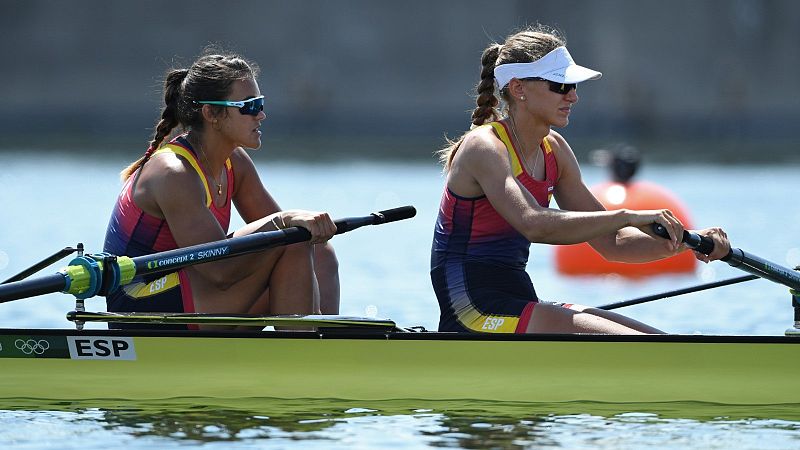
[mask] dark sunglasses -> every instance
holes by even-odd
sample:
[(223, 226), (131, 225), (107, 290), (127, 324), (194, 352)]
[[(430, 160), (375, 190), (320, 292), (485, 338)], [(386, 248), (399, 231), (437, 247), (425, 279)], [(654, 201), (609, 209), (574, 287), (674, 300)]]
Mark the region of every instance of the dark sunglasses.
[(264, 100), (264, 95), (241, 101), (197, 101), (194, 103), (203, 104), (208, 104), (232, 107), (237, 107), (241, 114), (246, 115), (256, 116), (263, 110)]
[(577, 84), (568, 84), (556, 82), (542, 78), (536, 77), (532, 77), (528, 78), (523, 78), (522, 80), (528, 80), (547, 81), (549, 85), (549, 91), (562, 95), (569, 93), (573, 89), (577, 89)]

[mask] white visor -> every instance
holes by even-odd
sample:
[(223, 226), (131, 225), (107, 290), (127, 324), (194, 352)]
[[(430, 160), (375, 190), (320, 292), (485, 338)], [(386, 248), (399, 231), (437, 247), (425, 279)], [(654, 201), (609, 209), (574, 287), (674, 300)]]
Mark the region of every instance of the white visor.
[(493, 70), (499, 89), (503, 88), (514, 78), (520, 79), (527, 78), (540, 78), (561, 83), (572, 84), (600, 78), (602, 74), (598, 72), (576, 64), (566, 48), (562, 46), (555, 49), (536, 61), (527, 63), (512, 63), (499, 65)]

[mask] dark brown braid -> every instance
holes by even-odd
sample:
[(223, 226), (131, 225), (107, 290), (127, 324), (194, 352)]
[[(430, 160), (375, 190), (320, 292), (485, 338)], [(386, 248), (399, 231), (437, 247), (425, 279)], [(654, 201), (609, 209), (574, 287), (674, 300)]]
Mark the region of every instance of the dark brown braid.
[(481, 60), (482, 68), (480, 76), (480, 81), (476, 89), (478, 95), (476, 99), (477, 106), (472, 114), (472, 125), (479, 126), (499, 118), (499, 114), (496, 108), (500, 102), (494, 94), (495, 88), (495, 81), (494, 70), (498, 56), (502, 47), (500, 44), (493, 44), (483, 51)]
[[(226, 99), (234, 81), (252, 79), (258, 75), (258, 67), (235, 54), (216, 54), (212, 46), (205, 50), (203, 55), (195, 61), (189, 69), (173, 69), (168, 72), (164, 84), (164, 107), (145, 155), (121, 171), (122, 180), (126, 180), (139, 168), (143, 165), (171, 134), (177, 127), (199, 131), (203, 129), (202, 105), (195, 103), (200, 100), (222, 100)], [(211, 105), (215, 115), (224, 116), (228, 112), (224, 106)]]
[(165, 106), (162, 112), (160, 121), (157, 124), (154, 136), (149, 145), (148, 152), (152, 153), (155, 149), (159, 148), (164, 139), (170, 134), (175, 127), (179, 125), (177, 116), (178, 104), (180, 97), (182, 83), (190, 71), (187, 69), (177, 69), (168, 73), (165, 83), (164, 96)]
[[(476, 87), (477, 94), (476, 101), (476, 107), (473, 111), (471, 116), (472, 128), (479, 126), (496, 119), (500, 117), (496, 108), (500, 102), (494, 94), (495, 88), (495, 84), (494, 69), (498, 55), (502, 47), (500, 44), (494, 43), (483, 51), (481, 59), (481, 66), (480, 81)], [(450, 166), (457, 150), (463, 141), (468, 132), (462, 135), (458, 140), (453, 140), (447, 139), (447, 145), (442, 149), (437, 152), (439, 158), (446, 171)]]
[(162, 111), (161, 118), (156, 127), (154, 136), (150, 143), (148, 148), (143, 157), (142, 157), (127, 167), (121, 174), (123, 181), (130, 177), (130, 175), (145, 163), (160, 146), (163, 141), (172, 131), (179, 124), (176, 116), (177, 104), (180, 94), (181, 85), (189, 71), (188, 69), (178, 69), (170, 71), (166, 78), (164, 86), (164, 96), (165, 106)]

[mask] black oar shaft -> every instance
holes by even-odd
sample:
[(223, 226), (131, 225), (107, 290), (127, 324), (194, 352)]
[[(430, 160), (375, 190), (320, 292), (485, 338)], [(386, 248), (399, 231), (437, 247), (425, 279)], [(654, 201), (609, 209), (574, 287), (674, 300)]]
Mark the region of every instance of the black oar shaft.
[[(727, 263), (731, 266), (750, 273), (759, 277), (767, 279), (794, 289), (800, 291), (800, 273), (793, 270), (746, 252), (740, 249), (732, 247), (728, 254), (719, 260)], [(683, 236), (683, 242), (693, 249), (705, 254), (713, 253), (714, 245), (711, 239), (697, 234), (693, 232), (685, 230)], [(659, 224), (653, 224), (653, 230), (656, 235), (669, 239), (669, 235), (665, 228)]]
[(57, 273), (33, 279), (18, 281), (0, 285), (0, 303), (56, 292), (62, 292), (67, 286), (68, 281), (65, 275), (61, 273)]
[(4, 281), (0, 284), (4, 284), (22, 280), (72, 253), (77, 251), (82, 252), (83, 250), (83, 244), (78, 244), (78, 248), (67, 247), (57, 252), (41, 261), (13, 276)]
[(800, 274), (795, 271), (746, 252), (737, 248), (732, 248), (730, 253), (721, 260), (726, 262), (731, 266), (747, 272), (759, 277), (764, 278), (800, 291)]
[[(0, 303), (55, 292), (67, 292), (75, 294), (79, 298), (87, 298), (94, 295), (103, 295), (111, 289), (128, 282), (136, 275), (162, 273), (194, 264), (204, 263), (279, 246), (305, 241), (311, 239), (311, 235), (305, 228), (293, 227), (284, 230), (256, 233), (244, 236), (132, 258), (123, 257), (117, 258), (113, 255), (99, 254), (77, 258), (78, 262), (53, 275), (32, 279), (0, 284)], [(376, 225), (411, 218), (417, 213), (411, 205), (373, 213), (368, 216), (342, 219), (335, 221), (337, 228), (336, 234), (344, 233), (366, 225)], [(107, 278), (109, 271), (114, 272), (111, 278)]]
[(156, 274), (171, 271), (192, 265), (214, 261), (230, 257), (234, 255), (241, 255), (301, 241), (302, 232), (291, 229), (281, 231), (261, 232), (230, 239), (203, 244), (132, 258), (135, 265), (137, 275)]
[(671, 297), (677, 296), (709, 289), (757, 279), (760, 277), (752, 275), (743, 276), (704, 284), (662, 293), (614, 303), (598, 306), (595, 308), (607, 310), (611, 310), (627, 306), (635, 305)]
[[(241, 255), (276, 247), (307, 241), (311, 238), (310, 232), (304, 228), (298, 227), (291, 227), (283, 230), (255, 233), (235, 238), (187, 247), (133, 258), (136, 269), (136, 275), (163, 273), (196, 264), (210, 262), (230, 257), (232, 255)], [(411, 205), (371, 214), (368, 216), (339, 219), (334, 222), (337, 227), (337, 235), (368, 225), (376, 225), (411, 218), (417, 213)]]

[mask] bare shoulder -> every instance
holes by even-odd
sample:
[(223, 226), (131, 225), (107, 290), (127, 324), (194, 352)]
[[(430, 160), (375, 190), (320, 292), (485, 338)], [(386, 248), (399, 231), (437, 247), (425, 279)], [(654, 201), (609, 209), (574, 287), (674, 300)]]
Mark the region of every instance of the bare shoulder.
[(238, 205), (241, 201), (241, 193), (251, 193), (257, 190), (265, 190), (259, 176), (254, 162), (248, 152), (241, 147), (237, 147), (233, 152), (229, 158), (231, 162), (235, 179), (233, 196)]
[(550, 146), (556, 154), (573, 154), (571, 147), (564, 137), (556, 131), (551, 129), (549, 133), (545, 138)]
[(178, 154), (171, 152), (162, 152), (152, 156), (143, 167), (141, 176), (138, 182), (137, 190), (141, 190), (156, 200), (160, 204), (166, 199), (179, 199), (183, 201), (195, 197), (204, 202), (205, 198), (205, 190), (198, 174), (190, 162)]
[(468, 197), (474, 197), (486, 194), (487, 189), (491, 190), (495, 185), (504, 183), (507, 178), (511, 174), (510, 163), (505, 146), (496, 134), (491, 126), (481, 126), (469, 132), (465, 137), (455, 155), (449, 171), (447, 184), (449, 189), (456, 194)]
[(496, 134), (491, 126), (481, 126), (469, 132), (464, 139), (456, 154), (456, 158), (461, 157), (465, 162), (484, 161), (488, 158), (493, 160), (504, 157), (507, 152), (505, 146)]
[(162, 152), (154, 155), (148, 160), (144, 167), (143, 175), (150, 174), (150, 178), (155, 178), (162, 179), (175, 177), (185, 181), (185, 177), (191, 176), (197, 179), (197, 172), (188, 160), (176, 153), (170, 152)]
[(254, 166), (251, 156), (241, 147), (236, 147), (232, 153), (230, 157), (231, 163), (234, 167)]
[(559, 179), (575, 175), (580, 176), (578, 163), (572, 148), (563, 136), (555, 130), (551, 130), (545, 138), (555, 155), (558, 166)]

